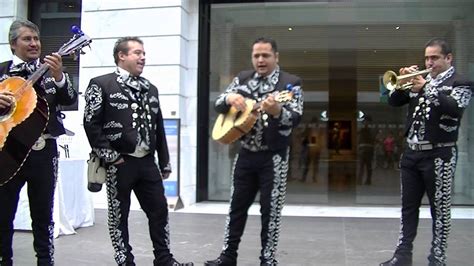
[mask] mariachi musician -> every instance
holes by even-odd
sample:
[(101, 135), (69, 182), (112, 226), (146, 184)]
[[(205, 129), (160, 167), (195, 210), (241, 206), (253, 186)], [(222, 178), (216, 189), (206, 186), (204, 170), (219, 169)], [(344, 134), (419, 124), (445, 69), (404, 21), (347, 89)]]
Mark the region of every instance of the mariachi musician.
[[(249, 208), (253, 202), (258, 192), (260, 192), (260, 200), (262, 220), (261, 239), (262, 246), (260, 259), (261, 265), (276, 265), (276, 253), (279, 236), (282, 209), (286, 192), (286, 184), (289, 156), (289, 145), (292, 129), (298, 125), (303, 112), (303, 98), (300, 78), (281, 70), (278, 65), (278, 54), (276, 41), (262, 37), (255, 40), (252, 47), (252, 62), (254, 69), (240, 72), (224, 93), (217, 98), (215, 108), (218, 113), (227, 113), (231, 107), (243, 112), (246, 108), (245, 99), (249, 98), (261, 103), (256, 122), (252, 129), (240, 138), (241, 148), (236, 157), (233, 169), (230, 208), (226, 224), (224, 236), (224, 246), (219, 258), (205, 262), (206, 266), (221, 265), (236, 265), (238, 245), (244, 230)], [(296, 92), (291, 100), (285, 103), (281, 103), (276, 100), (276, 93), (281, 93), (289, 88)]]
[[(420, 71), (416, 65), (400, 69), (401, 76), (393, 79), (400, 82), (386, 83), (393, 85), (388, 98), (388, 103), (396, 107), (408, 105), (405, 132), (407, 144), (400, 161), (401, 195), (402, 204), (400, 229), (398, 243), (391, 259), (381, 263), (380, 266), (404, 266), (413, 264), (413, 248), (419, 222), (419, 211), (424, 195), (428, 197), (432, 219), (432, 236), (431, 247), (428, 257), (428, 266), (445, 266), (447, 262), (447, 250), (448, 238), (451, 227), (451, 196), (457, 161), (458, 148), (457, 143), (462, 117), (472, 97), (473, 84), (457, 72), (453, 65), (454, 56), (450, 45), (444, 38), (433, 38), (426, 43), (424, 56), (426, 70)], [(419, 74), (429, 72), (426, 78)]]
[[(58, 108), (59, 105), (73, 105), (77, 99), (77, 93), (73, 88), (67, 73), (62, 71), (62, 60), (60, 54), (54, 53), (45, 57), (44, 61), (48, 66), (50, 71), (41, 78), (33, 85), (38, 100), (37, 107), (42, 102), (47, 103), (47, 107), (44, 113), (46, 123), (42, 133), (38, 134), (36, 143), (32, 146), (29, 154), (23, 165), (14, 177), (0, 186), (0, 200), (2, 208), (0, 214), (0, 266), (12, 265), (13, 251), (12, 253), (13, 222), (17, 208), (20, 191), (26, 182), (28, 182), (28, 192), (34, 240), (33, 244), (37, 259), (37, 265), (54, 265), (53, 231), (54, 225), (52, 214), (54, 193), (58, 170), (58, 152), (56, 142), (56, 138), (66, 132), (61, 120), (61, 114)], [(17, 20), (12, 23), (9, 32), (9, 42), (13, 56), (12, 60), (0, 63), (0, 74), (1, 88), (8, 86), (8, 82), (15, 76), (27, 79), (42, 65), (39, 59), (41, 52), (41, 45), (38, 27), (30, 21), (24, 20)], [(35, 118), (32, 114), (22, 123), (13, 128), (8, 134), (14, 139), (37, 129), (28, 127), (32, 125), (38, 127), (37, 123), (30, 121)], [(9, 112), (14, 105), (12, 93), (1, 90), (0, 97), (0, 116)], [(0, 153), (5, 153), (10, 151), (17, 152), (21, 148), (5, 145)]]

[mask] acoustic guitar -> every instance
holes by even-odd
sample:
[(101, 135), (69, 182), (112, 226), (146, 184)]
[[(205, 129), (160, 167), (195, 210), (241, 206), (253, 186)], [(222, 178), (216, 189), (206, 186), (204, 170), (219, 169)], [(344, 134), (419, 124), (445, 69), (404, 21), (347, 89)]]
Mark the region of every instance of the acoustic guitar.
[[(217, 118), (214, 125), (212, 133), (212, 138), (218, 142), (224, 144), (230, 144), (237, 140), (250, 131), (256, 122), (258, 117), (258, 113), (261, 103), (251, 99), (246, 99), (245, 101), (246, 107), (244, 111), (238, 111), (235, 107), (231, 106), (228, 112), (224, 114), (220, 114)], [(293, 90), (286, 90), (275, 93), (275, 101), (282, 103), (291, 100), (294, 94)]]
[[(0, 113), (0, 186), (4, 185), (14, 177), (21, 168), (28, 156), (33, 146), (44, 131), (47, 125), (49, 114), (48, 105), (46, 99), (37, 95), (33, 86), (49, 69), (48, 64), (43, 64), (26, 80), (20, 77), (11, 77), (0, 83), (0, 92), (10, 91), (13, 95), (13, 103), (8, 110)], [(91, 39), (80, 30), (77, 26), (73, 26), (72, 30), (74, 34), (72, 38), (59, 49), (57, 53), (62, 56), (74, 54), (76, 56), (83, 53), (81, 49), (91, 43)]]

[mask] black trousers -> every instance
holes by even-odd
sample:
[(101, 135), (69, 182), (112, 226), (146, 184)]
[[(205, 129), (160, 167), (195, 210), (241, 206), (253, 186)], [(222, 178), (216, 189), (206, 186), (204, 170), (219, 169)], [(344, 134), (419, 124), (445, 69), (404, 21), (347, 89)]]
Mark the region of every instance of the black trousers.
[(413, 151), (407, 148), (402, 156), (400, 167), (401, 167), (401, 172), (402, 208), (401, 227), (399, 241), (397, 248), (396, 253), (401, 254), (411, 254), (413, 249), (413, 242), (416, 236), (419, 219), (419, 208), (425, 191), (429, 200), (432, 219), (432, 238), (430, 254), (428, 258), (431, 261), (445, 263), (446, 259), (447, 239), (450, 232), (451, 222), (451, 202), (452, 182), (454, 177), (457, 159), (457, 147), (444, 147), (426, 151)]
[(288, 167), (288, 162), (289, 150), (284, 150), (276, 152), (267, 151), (257, 152), (252, 152), (242, 149), (236, 157), (232, 176), (233, 180), (231, 191), (230, 209), (225, 228), (223, 254), (236, 260), (238, 247), (245, 227), (248, 215), (248, 210), (254, 201), (257, 193), (260, 192), (261, 218), (261, 254), (260, 258), (261, 262), (276, 266), (277, 262), (275, 258), (280, 231), (281, 215), (286, 193), (286, 183)]
[(169, 246), (168, 207), (164, 191), (163, 182), (158, 168), (154, 161), (153, 155), (148, 155), (142, 158), (137, 158), (130, 156), (124, 156), (125, 163), (109, 166), (107, 170), (107, 178), (106, 183), (107, 187), (108, 209), (108, 224), (110, 236), (115, 253), (115, 260), (118, 265), (134, 265), (134, 257), (132, 253), (132, 248), (129, 242), (128, 219), (130, 207), (130, 197), (133, 190), (140, 204), (148, 219), (149, 231), (153, 246), (155, 259), (154, 265), (165, 265), (172, 257)]
[(33, 246), (36, 253), (38, 265), (54, 265), (54, 253), (53, 236), (54, 232), (53, 211), (54, 192), (57, 178), (58, 161), (56, 141), (53, 139), (48, 139), (43, 150), (37, 151), (31, 151), (29, 156), (19, 173), (14, 178), (4, 185), (0, 187), (0, 202), (1, 206), (0, 217), (0, 266), (12, 265), (13, 249), (12, 251), (13, 227), (13, 223), (18, 204), (20, 191), (27, 181), (28, 185), (28, 195), (33, 234)]

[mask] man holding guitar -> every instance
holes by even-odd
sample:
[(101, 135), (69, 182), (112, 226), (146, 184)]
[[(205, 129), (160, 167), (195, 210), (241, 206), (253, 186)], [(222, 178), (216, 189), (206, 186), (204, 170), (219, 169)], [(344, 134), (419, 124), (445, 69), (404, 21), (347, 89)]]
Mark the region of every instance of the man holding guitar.
[[(31, 131), (37, 130), (38, 125), (44, 125), (42, 134), (35, 135), (36, 143), (31, 147), (27, 147), (26, 159), (18, 172), (9, 180), (0, 185), (0, 200), (2, 208), (0, 214), (0, 266), (12, 265), (13, 250), (12, 252), (13, 222), (17, 208), (20, 192), (25, 183), (28, 182), (28, 192), (34, 241), (33, 245), (36, 253), (38, 265), (54, 265), (53, 229), (54, 225), (52, 214), (54, 194), (58, 167), (58, 154), (56, 140), (58, 136), (66, 132), (60, 118), (59, 105), (70, 105), (75, 103), (77, 99), (77, 93), (73, 88), (67, 73), (62, 72), (63, 66), (61, 56), (56, 53), (44, 57), (44, 62), (49, 68), (49, 72), (39, 79), (33, 86), (37, 96), (37, 104), (34, 112), (10, 131), (8, 137), (16, 140), (5, 143), (0, 152), (4, 153), (11, 152), (13, 157), (21, 157), (17, 153), (25, 148), (20, 136), (29, 135)], [(13, 56), (11, 60), (0, 63), (0, 80), (2, 86), (9, 82), (9, 78), (17, 76), (26, 79), (33, 75), (42, 64), (39, 59), (41, 52), (41, 45), (38, 27), (30, 21), (18, 20), (11, 24), (9, 32), (9, 42)], [(0, 95), (0, 115), (7, 114), (14, 105), (13, 93), (4, 90)], [(33, 121), (42, 116), (44, 123)], [(46, 107), (42, 110), (38, 110), (42, 107)], [(17, 106), (17, 110), (22, 108)]]
[[(268, 38), (259, 38), (253, 43), (252, 58), (253, 70), (243, 71), (238, 74), (223, 94), (218, 97), (215, 104), (216, 111), (221, 114), (226, 113), (233, 107), (240, 111), (247, 109), (246, 99), (252, 99), (260, 103), (256, 121), (251, 130), (240, 138), (241, 147), (236, 157), (233, 172), (229, 215), (226, 221), (223, 250), (217, 259), (205, 262), (205, 265), (236, 265), (238, 246), (243, 233), (247, 217), (247, 212), (259, 191), (262, 218), (261, 241), (262, 246), (260, 260), (261, 265), (277, 265), (275, 256), (279, 237), (282, 210), (285, 196), (289, 154), (289, 142), (292, 130), (300, 121), (303, 110), (303, 98), (300, 78), (280, 70), (278, 63), (278, 54), (276, 42)], [(275, 95), (291, 89), (293, 95), (291, 99), (283, 104), (277, 101)]]

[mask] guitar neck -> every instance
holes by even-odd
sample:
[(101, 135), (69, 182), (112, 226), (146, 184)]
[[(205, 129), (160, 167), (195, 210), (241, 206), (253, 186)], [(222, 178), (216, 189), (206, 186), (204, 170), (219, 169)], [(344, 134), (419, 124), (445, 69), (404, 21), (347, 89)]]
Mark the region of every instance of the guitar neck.
[(15, 97), (17, 101), (22, 97), (24, 93), (29, 87), (34, 85), (44, 74), (48, 71), (49, 67), (47, 64), (42, 64), (39, 69), (34, 72), (21, 86), (17, 91), (14, 96)]
[(46, 64), (42, 64), (38, 70), (34, 72), (30, 78), (28, 78), (27, 82), (31, 82), (31, 84), (33, 84), (37, 82), (49, 69), (49, 66)]
[[(280, 91), (276, 91), (278, 92), (274, 92), (271, 94), (275, 97), (275, 101), (279, 103), (284, 103), (288, 101), (293, 97), (293, 93), (286, 91), (282, 92)], [(260, 108), (262, 101), (255, 103), (252, 109), (252, 111), (258, 110)]]

